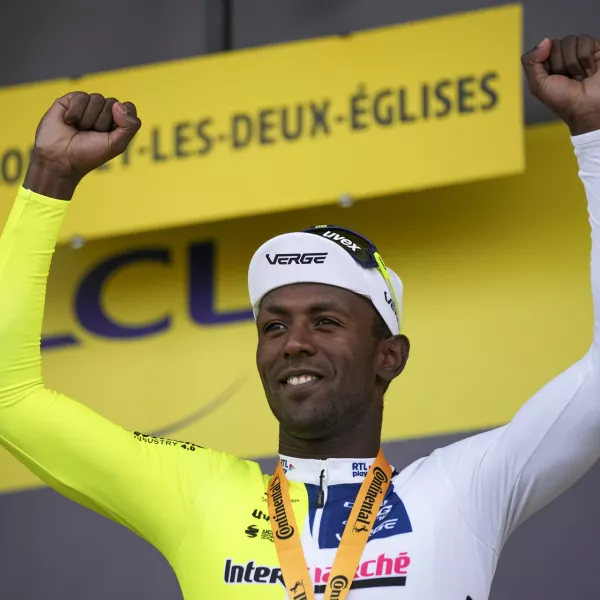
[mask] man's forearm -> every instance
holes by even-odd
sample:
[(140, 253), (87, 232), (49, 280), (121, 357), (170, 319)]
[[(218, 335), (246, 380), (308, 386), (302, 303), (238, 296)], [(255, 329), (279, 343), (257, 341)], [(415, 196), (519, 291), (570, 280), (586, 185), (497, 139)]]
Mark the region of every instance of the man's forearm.
[(61, 226), (69, 204), (58, 200), (37, 195), (22, 188), (19, 192), (3, 233), (0, 237), (0, 408), (16, 401), (34, 385), (41, 384), (41, 358), (39, 345), (43, 318), (47, 278), (53, 253)]
[(594, 346), (600, 349), (600, 127), (599, 129), (574, 137), (573, 141), (579, 165), (579, 175), (584, 185), (588, 203), (588, 210), (590, 219), (592, 240), (591, 261), (591, 277), (594, 312)]

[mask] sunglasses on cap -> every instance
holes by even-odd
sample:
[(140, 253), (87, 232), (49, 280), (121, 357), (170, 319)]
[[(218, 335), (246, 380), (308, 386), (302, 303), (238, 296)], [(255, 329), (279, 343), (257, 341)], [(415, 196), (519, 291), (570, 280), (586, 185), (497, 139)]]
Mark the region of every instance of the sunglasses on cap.
[(376, 268), (382, 275), (390, 293), (390, 297), (393, 299), (395, 308), (394, 311), (398, 320), (399, 329), (401, 330), (401, 319), (398, 311), (400, 307), (392, 281), (387, 268), (376, 247), (369, 239), (354, 231), (339, 226), (329, 225), (317, 225), (304, 230), (302, 232), (318, 235), (335, 243), (349, 254), (359, 264), (364, 268)]

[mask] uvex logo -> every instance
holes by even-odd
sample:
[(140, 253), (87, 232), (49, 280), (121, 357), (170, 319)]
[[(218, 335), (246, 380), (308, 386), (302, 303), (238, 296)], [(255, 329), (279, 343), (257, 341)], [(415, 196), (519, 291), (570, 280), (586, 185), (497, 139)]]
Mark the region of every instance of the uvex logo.
[(392, 297), (391, 298), (387, 291), (384, 291), (384, 296), (386, 301), (390, 306), (395, 314), (397, 314), (397, 311), (395, 303)]
[(328, 254), (329, 253), (306, 253), (302, 254), (298, 253), (279, 253), (274, 255), (272, 258), (270, 254), (265, 255), (268, 261), (271, 265), (279, 264), (281, 265), (298, 264), (320, 264), (324, 263)]
[(334, 240), (347, 247), (354, 252), (361, 249), (359, 245), (353, 242), (347, 238), (340, 234), (338, 234), (332, 231), (326, 231), (322, 236)]

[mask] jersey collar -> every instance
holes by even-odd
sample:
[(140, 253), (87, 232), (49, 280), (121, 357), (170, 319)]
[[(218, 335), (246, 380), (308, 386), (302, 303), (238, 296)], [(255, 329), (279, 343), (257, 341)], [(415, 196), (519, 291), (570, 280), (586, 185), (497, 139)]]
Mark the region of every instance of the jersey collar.
[(334, 458), (323, 460), (297, 458), (284, 455), (280, 455), (282, 466), (288, 480), (305, 483), (319, 485), (321, 473), (324, 472), (323, 481), (325, 485), (348, 483), (361, 483), (375, 458)]

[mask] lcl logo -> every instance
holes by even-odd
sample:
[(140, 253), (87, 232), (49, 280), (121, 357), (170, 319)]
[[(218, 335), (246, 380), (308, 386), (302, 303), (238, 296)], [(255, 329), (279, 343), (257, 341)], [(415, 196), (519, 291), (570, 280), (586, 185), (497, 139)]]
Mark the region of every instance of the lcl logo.
[[(172, 250), (167, 247), (154, 247), (122, 252), (114, 255), (93, 266), (82, 278), (74, 294), (74, 309), (75, 317), (83, 329), (94, 335), (109, 339), (127, 339), (142, 338), (159, 334), (170, 329), (173, 323), (173, 316), (168, 312), (155, 320), (144, 324), (129, 324), (113, 320), (103, 307), (103, 295), (108, 280), (124, 267), (150, 262), (158, 263), (168, 267), (173, 263)], [(212, 242), (193, 243), (188, 247), (187, 300), (188, 313), (195, 323), (202, 326), (224, 324), (249, 320), (253, 319), (252, 309), (247, 309), (225, 312), (217, 312), (215, 308), (215, 248)], [(78, 345), (83, 341), (71, 333), (44, 336), (41, 347), (45, 350)]]

